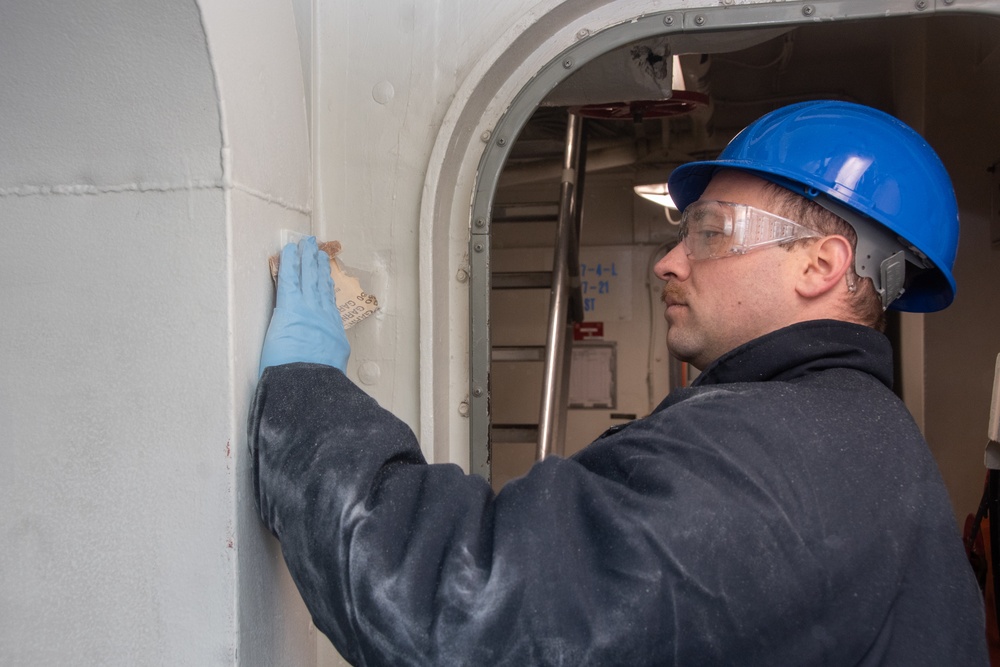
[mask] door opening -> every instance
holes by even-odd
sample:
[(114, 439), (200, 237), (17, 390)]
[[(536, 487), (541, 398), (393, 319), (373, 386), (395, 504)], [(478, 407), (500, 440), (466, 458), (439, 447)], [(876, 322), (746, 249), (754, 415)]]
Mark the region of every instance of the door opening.
[[(528, 470), (538, 451), (531, 428), (539, 416), (544, 368), (540, 356), (512, 354), (514, 348), (537, 348), (544, 342), (550, 301), (549, 288), (502, 290), (501, 272), (542, 273), (551, 272), (556, 223), (552, 216), (564, 173), (567, 112), (591, 105), (606, 105), (608, 117), (587, 119), (587, 170), (580, 201), (582, 211), (579, 260), (585, 315), (575, 334), (576, 350), (568, 352), (573, 380), (566, 396), (565, 454), (570, 455), (612, 425), (648, 414), (669, 390), (692, 379), (693, 371), (671, 362), (664, 345), (665, 327), (659, 305), (659, 281), (651, 276), (651, 266), (676, 240), (676, 228), (665, 209), (636, 195), (635, 186), (663, 183), (673, 167), (691, 160), (713, 158), (740, 129), (767, 111), (793, 102), (814, 99), (840, 99), (866, 104), (892, 113), (922, 132), (927, 115), (949, 104), (932, 94), (943, 75), (932, 66), (939, 26), (965, 33), (984, 46), (998, 33), (995, 20), (986, 29), (973, 16), (860, 17), (856, 20), (802, 23), (801, 7), (777, 8), (698, 12), (711, 30), (697, 30), (697, 17), (679, 13), (651, 16), (598, 33), (566, 52), (535, 78), (540, 91), (523, 91), (498, 128), (482, 162), (473, 208), (470, 396), (483, 399), (470, 413), (470, 469), (491, 478), (495, 488)], [(640, 78), (644, 69), (648, 94), (661, 85), (661, 101), (701, 94), (706, 100), (678, 114), (650, 117), (626, 103), (627, 83)], [(924, 376), (922, 353), (911, 358), (899, 350), (903, 375)], [(924, 326), (921, 319), (903, 319), (893, 329)]]

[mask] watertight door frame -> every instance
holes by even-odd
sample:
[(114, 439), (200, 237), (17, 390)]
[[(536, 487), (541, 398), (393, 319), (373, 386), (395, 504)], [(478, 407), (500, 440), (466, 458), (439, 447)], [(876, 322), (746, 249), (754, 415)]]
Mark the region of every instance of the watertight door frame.
[[(784, 0), (661, 0), (658, 12), (637, 14), (637, 6), (654, 3), (598, 1), (563, 19), (543, 16), (516, 35), (504, 38), (505, 47), (473, 73), (449, 109), (432, 153), (421, 211), (421, 405), (421, 440), (433, 442), (432, 459), (459, 462), (470, 472), (490, 479), (490, 311), (490, 221), (498, 180), (512, 145), (537, 106), (554, 87), (590, 61), (627, 43), (659, 36), (679, 36), (696, 41), (701, 34), (717, 40), (727, 32), (737, 36), (747, 30), (778, 29), (821, 22), (849, 22), (937, 14), (982, 14), (1000, 16), (1000, 0), (815, 0), (809, 3)], [(441, 278), (456, 278), (468, 292), (468, 358), (457, 360), (461, 337), (444, 332), (466, 308), (457, 302), (455, 284), (443, 288)], [(462, 372), (467, 372), (467, 394), (458, 400), (455, 386)], [(469, 245), (456, 254), (456, 234), (465, 229)], [(469, 162), (478, 153), (477, 144), (483, 148), (475, 174), (468, 174)], [(554, 4), (549, 14), (556, 15), (574, 3)], [(462, 201), (471, 177), (471, 207)], [(467, 428), (468, 444), (459, 432), (463, 423)], [(467, 459), (458, 450), (467, 445)]]

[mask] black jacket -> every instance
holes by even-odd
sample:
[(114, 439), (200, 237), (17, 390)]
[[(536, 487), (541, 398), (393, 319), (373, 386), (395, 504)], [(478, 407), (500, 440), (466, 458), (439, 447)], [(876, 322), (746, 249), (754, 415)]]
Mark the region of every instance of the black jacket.
[(486, 482), (451, 465), (426, 465), (411, 431), (333, 368), (301, 363), (265, 371), (250, 412), (249, 438), (261, 515), (275, 536), (317, 626), (356, 665), (777, 665), (929, 665), (987, 665), (982, 601), (964, 554), (946, 492), (925, 442), (903, 405), (891, 391), (891, 350), (884, 336), (864, 327), (823, 320), (796, 325), (745, 344), (708, 367), (692, 387), (675, 391), (648, 417), (612, 429), (569, 460), (551, 456), (494, 496)]

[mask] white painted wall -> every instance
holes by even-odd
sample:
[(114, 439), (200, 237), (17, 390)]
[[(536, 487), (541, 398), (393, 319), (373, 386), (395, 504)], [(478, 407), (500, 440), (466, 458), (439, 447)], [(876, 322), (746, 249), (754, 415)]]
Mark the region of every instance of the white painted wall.
[(157, 665), (314, 664), (316, 650), (308, 619), (271, 540), (253, 517), (244, 457), (246, 412), (270, 305), (266, 255), (276, 249), (280, 227), (310, 230), (310, 157), (301, 61), (292, 6), (282, 1), (256, 3), (251, 11), (238, 2), (146, 1), (125, 3), (80, 1), (0, 4), (0, 313), (0, 540), (0, 663), (14, 665)]

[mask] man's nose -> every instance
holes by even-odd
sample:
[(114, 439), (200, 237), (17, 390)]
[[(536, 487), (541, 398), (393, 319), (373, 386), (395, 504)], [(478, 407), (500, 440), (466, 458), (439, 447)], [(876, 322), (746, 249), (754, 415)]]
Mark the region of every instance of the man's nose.
[(687, 255), (686, 248), (682, 242), (678, 242), (674, 247), (658, 260), (654, 267), (654, 274), (660, 279), (665, 281), (671, 278), (682, 280), (686, 279), (690, 267), (690, 263)]

